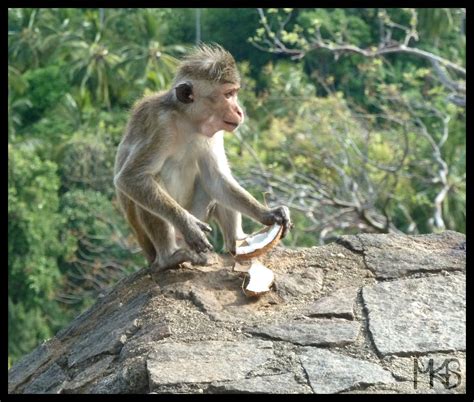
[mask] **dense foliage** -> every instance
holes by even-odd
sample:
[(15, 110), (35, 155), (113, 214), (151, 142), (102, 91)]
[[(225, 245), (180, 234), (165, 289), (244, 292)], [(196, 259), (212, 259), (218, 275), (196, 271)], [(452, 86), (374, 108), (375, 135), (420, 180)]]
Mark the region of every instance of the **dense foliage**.
[[(203, 9), (199, 11), (201, 40), (220, 43), (235, 55), (243, 77), (242, 102), (248, 118), (237, 134), (226, 136), (228, 155), (236, 177), (258, 198), (270, 204), (289, 204), (296, 228), (283, 242), (294, 247), (326, 243), (339, 235), (364, 231), (418, 233), (449, 229), (465, 232), (465, 109), (462, 103), (465, 56), (465, 12), (461, 9)], [(132, 103), (145, 93), (168, 88), (178, 60), (195, 41), (197, 9), (23, 9), (8, 10), (8, 159), (8, 272), (9, 288), (8, 303), (9, 365), (49, 337), (92, 302), (101, 291), (146, 263), (116, 205), (112, 177), (114, 157)], [(441, 62), (432, 62), (415, 51), (394, 51), (405, 39), (408, 46), (436, 56)], [(216, 229), (211, 240), (219, 250), (223, 242)], [(255, 230), (255, 223), (245, 219), (244, 230)], [(386, 47), (380, 50), (381, 36)]]

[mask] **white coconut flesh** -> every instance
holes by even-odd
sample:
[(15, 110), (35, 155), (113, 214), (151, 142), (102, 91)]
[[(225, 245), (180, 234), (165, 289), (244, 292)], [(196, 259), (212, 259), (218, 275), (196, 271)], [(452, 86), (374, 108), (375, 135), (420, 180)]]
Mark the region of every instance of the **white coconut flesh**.
[(280, 231), (281, 225), (275, 223), (269, 230), (249, 236), (245, 240), (246, 245), (243, 245), (236, 247), (236, 255), (242, 255), (249, 254), (266, 246), (273, 241)]
[(274, 280), (274, 273), (258, 261), (253, 261), (252, 265), (248, 271), (249, 278), (250, 278), (245, 290), (250, 292), (257, 293), (268, 292)]

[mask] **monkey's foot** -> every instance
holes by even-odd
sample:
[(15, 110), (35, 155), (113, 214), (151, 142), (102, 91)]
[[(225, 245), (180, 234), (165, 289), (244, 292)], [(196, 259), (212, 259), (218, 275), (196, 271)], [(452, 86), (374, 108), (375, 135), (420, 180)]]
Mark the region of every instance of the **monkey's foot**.
[(152, 263), (150, 267), (153, 272), (157, 272), (164, 271), (170, 269), (174, 269), (179, 268), (181, 264), (186, 263), (190, 263), (194, 265), (208, 265), (209, 263), (208, 256), (203, 253), (199, 253), (199, 254), (187, 249), (177, 249), (173, 254), (166, 258), (158, 258)]

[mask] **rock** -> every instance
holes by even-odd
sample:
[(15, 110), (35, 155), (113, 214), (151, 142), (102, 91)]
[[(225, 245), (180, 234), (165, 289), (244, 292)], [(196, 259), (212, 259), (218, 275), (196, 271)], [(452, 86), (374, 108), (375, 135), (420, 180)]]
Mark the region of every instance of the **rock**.
[(437, 393), (446, 391), (454, 393), (454, 392), (465, 393), (466, 383), (466, 358), (464, 353), (460, 352), (454, 355), (444, 354), (431, 354), (413, 357), (402, 357), (394, 356), (390, 361), (389, 368), (395, 377), (402, 382), (405, 382), (407, 387), (425, 393), (433, 390)]
[(343, 236), (339, 236), (336, 240), (336, 243), (342, 245), (353, 252), (361, 254), (364, 253), (365, 249), (364, 245), (361, 240), (359, 236), (360, 235), (341, 235)]
[(57, 363), (53, 363), (46, 371), (39, 376), (27, 386), (24, 390), (24, 394), (35, 394), (39, 393), (44, 394), (56, 394), (60, 392), (64, 383), (68, 379), (63, 370)]
[(71, 380), (65, 383), (63, 387), (63, 392), (68, 393), (74, 391), (78, 391), (85, 385), (99, 377), (104, 374), (104, 373), (110, 365), (110, 363), (114, 360), (115, 356), (106, 356), (85, 369), (86, 370), (81, 371)]
[(68, 366), (72, 367), (92, 357), (103, 353), (116, 354), (120, 351), (127, 336), (139, 329), (135, 325), (134, 320), (138, 317), (140, 310), (146, 302), (148, 298), (148, 294), (138, 295), (138, 296), (125, 305), (115, 311), (109, 316), (102, 321), (100, 321), (89, 331), (84, 334), (76, 343), (73, 347), (68, 358)]
[(248, 340), (241, 342), (211, 341), (187, 343), (166, 343), (154, 346), (153, 351), (148, 357), (147, 366), (151, 390), (154, 391), (162, 385), (182, 383), (195, 383), (243, 379), (247, 374), (274, 357), (272, 347), (272, 342), (257, 340)]
[(381, 355), (394, 354), (405, 355), (413, 353), (421, 353), (439, 351), (465, 350), (465, 275), (459, 275), (429, 277), (425, 278), (397, 280), (364, 287), (362, 293), (364, 304), (368, 312), (369, 329), (377, 349)]
[(121, 304), (128, 303), (128, 300), (125, 301), (120, 291), (126, 290), (130, 291), (134, 288), (139, 288), (143, 289), (143, 282), (152, 283), (147, 279), (149, 270), (144, 268), (126, 277), (122, 278), (113, 288), (107, 290), (99, 296), (97, 302), (88, 309), (79, 315), (66, 327), (61, 330), (56, 334), (56, 338), (62, 341), (85, 332), (90, 328), (91, 324), (102, 319), (102, 317), (112, 315), (115, 310), (120, 307)]
[(139, 394), (148, 393), (148, 381), (145, 358), (140, 356), (131, 358), (122, 363), (110, 374), (95, 382), (89, 389), (88, 393), (97, 394)]
[(121, 381), (120, 377), (117, 373), (113, 373), (104, 377), (98, 381), (90, 388), (89, 393), (94, 394), (115, 394), (126, 393), (127, 390), (124, 383)]
[(297, 382), (293, 373), (285, 373), (280, 374), (254, 377), (240, 380), (221, 383), (217, 382), (211, 384), (208, 390), (213, 393), (246, 393), (269, 394), (289, 394), (310, 393), (310, 388)]
[(379, 365), (323, 349), (312, 347), (306, 347), (301, 350), (300, 354), (301, 362), (308, 376), (310, 384), (314, 392), (318, 394), (338, 393), (349, 390), (356, 387), (365, 386), (373, 384), (387, 384), (395, 382), (393, 377), (389, 371), (383, 369)]
[(247, 332), (271, 338), (290, 342), (301, 345), (339, 346), (347, 345), (355, 341), (358, 335), (360, 327), (358, 323), (341, 319), (314, 319), (309, 322), (303, 321), (284, 322), (280, 324), (276, 324), (246, 329)]
[(275, 286), (278, 294), (285, 299), (292, 298), (318, 291), (321, 289), (323, 282), (324, 274), (321, 269), (314, 269), (314, 270), (306, 272), (302, 274), (289, 274), (287, 273), (283, 274), (275, 273)]
[(358, 287), (345, 287), (347, 288), (342, 288), (334, 292), (329, 295), (316, 300), (313, 304), (308, 307), (307, 313), (309, 316), (324, 317), (335, 317), (344, 318), (352, 320), (354, 317), (353, 305), (357, 295)]
[(123, 391), (120, 393), (137, 394), (147, 393), (149, 387), (146, 357), (145, 356), (137, 356), (122, 362), (122, 364), (119, 373), (119, 383)]
[(223, 310), (221, 305), (215, 296), (211, 291), (205, 291), (197, 288), (193, 288), (190, 293), (190, 297), (194, 304), (204, 312), (207, 313)]
[(193, 287), (190, 292), (190, 300), (202, 311), (207, 314), (212, 319), (216, 321), (220, 321), (226, 319), (224, 318), (229, 316), (226, 314), (221, 314), (223, 308), (211, 290), (204, 290)]
[(409, 236), (394, 234), (389, 234), (382, 236), (374, 234), (362, 234), (354, 236), (342, 236), (338, 242), (353, 250), (364, 254), (367, 267), (375, 273), (378, 278), (394, 278), (420, 272), (453, 271), (465, 270), (466, 256), (466, 235), (451, 231), (446, 231), (439, 234)]
[[(215, 289), (201, 288), (197, 285), (192, 285), (188, 283), (172, 283), (162, 287), (162, 291), (164, 294), (171, 295), (179, 299), (188, 300), (192, 302), (198, 309), (209, 316), (209, 318), (215, 321), (220, 321), (227, 320), (232, 321), (233, 319), (232, 315), (227, 313), (227, 311), (223, 311), (223, 307), (215, 294)], [(224, 280), (227, 278), (221, 278)]]
[[(420, 373), (417, 393), (465, 393), (465, 280), (465, 236), (451, 231), (442, 234), (417, 236), (372, 235), (344, 236), (338, 242), (319, 247), (295, 248), (275, 247), (260, 260), (276, 274), (276, 288), (258, 298), (247, 298), (242, 291), (242, 274), (231, 270), (235, 260), (229, 255), (219, 255), (206, 267), (190, 266), (158, 273), (143, 269), (123, 279), (100, 297), (97, 302), (52, 338), (14, 365), (8, 372), (8, 393), (77, 393), (81, 394), (214, 393), (413, 393), (414, 357), (433, 357), (437, 385), (430, 389), (428, 373)], [(441, 380), (449, 374), (450, 384), (457, 379), (456, 374), (461, 376), (461, 385), (445, 390)], [(364, 308), (360, 310), (355, 302), (360, 287)], [(452, 359), (458, 359), (462, 368), (457, 372)], [(448, 374), (443, 364), (451, 361)]]
[(8, 392), (10, 393), (14, 391), (18, 386), (24, 382), (51, 358), (56, 341), (50, 341), (41, 344), (34, 350), (23, 358), (8, 371)]
[(122, 360), (139, 355), (139, 354), (147, 352), (150, 343), (159, 341), (172, 335), (169, 326), (164, 322), (158, 322), (156, 323), (151, 323), (140, 328), (134, 335), (130, 341), (127, 341), (120, 352), (120, 360)]

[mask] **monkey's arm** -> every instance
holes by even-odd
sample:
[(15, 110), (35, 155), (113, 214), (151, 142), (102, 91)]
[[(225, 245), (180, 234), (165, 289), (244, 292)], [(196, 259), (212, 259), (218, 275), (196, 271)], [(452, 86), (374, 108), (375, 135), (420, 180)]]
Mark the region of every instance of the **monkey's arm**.
[(159, 173), (160, 168), (164, 162), (157, 157), (156, 146), (143, 146), (135, 148), (134, 152), (129, 156), (122, 167), (114, 178), (114, 186), (147, 211), (168, 221), (182, 232), (186, 241), (195, 251), (199, 252), (213, 248), (202, 231), (212, 231), (210, 226), (194, 217), (176, 202), (161, 186), (155, 179), (155, 175)]
[(291, 227), (290, 215), (288, 208), (284, 206), (270, 209), (260, 203), (234, 179), (232, 175), (225, 159), (211, 152), (206, 159), (200, 160), (199, 165), (203, 185), (207, 193), (225, 207), (234, 209), (265, 225), (271, 225), (276, 223), (285, 225), (284, 236)]

